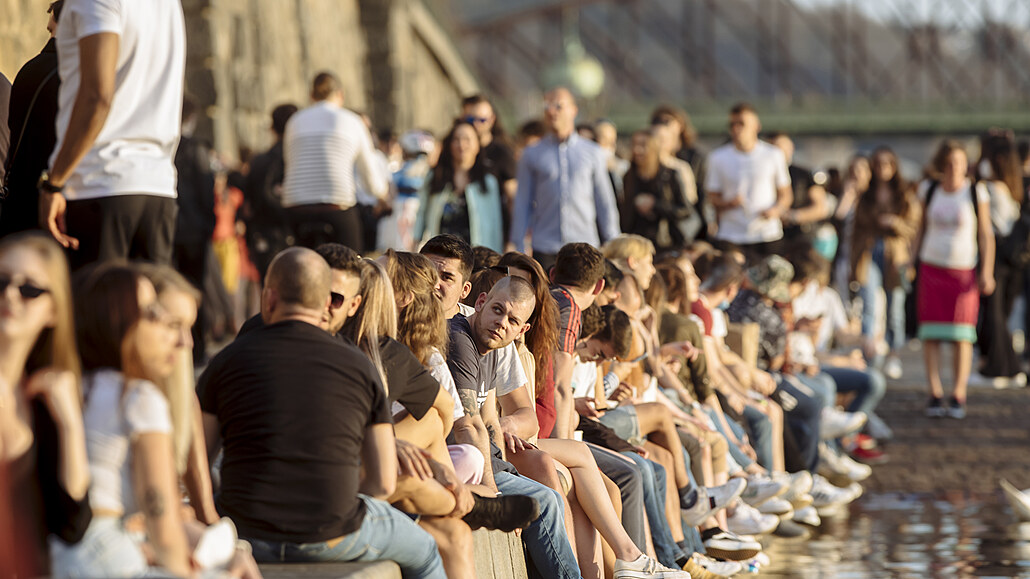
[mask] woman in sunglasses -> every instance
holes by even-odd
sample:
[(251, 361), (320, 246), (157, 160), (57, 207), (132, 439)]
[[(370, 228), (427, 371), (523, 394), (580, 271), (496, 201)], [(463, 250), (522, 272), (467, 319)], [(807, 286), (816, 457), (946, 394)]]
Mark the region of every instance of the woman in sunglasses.
[(8, 237), (0, 243), (0, 458), (0, 465), (9, 487), (4, 491), (18, 531), (4, 535), (15, 540), (18, 558), (3, 563), (16, 576), (39, 576), (48, 574), (47, 535), (54, 535), (64, 544), (78, 543), (89, 524), (91, 515), (87, 498), (89, 475), (80, 403), (79, 382), (80, 367), (75, 342), (68, 268), (62, 249), (52, 240), (35, 233)]

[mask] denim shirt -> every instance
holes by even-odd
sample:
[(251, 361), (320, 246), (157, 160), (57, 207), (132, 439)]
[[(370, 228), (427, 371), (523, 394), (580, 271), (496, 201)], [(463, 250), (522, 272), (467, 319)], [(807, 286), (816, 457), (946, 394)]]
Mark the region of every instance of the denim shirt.
[(527, 231), (532, 231), (532, 246), (535, 251), (554, 254), (568, 242), (585, 242), (596, 246), (620, 234), (618, 212), (604, 152), (594, 143), (573, 134), (561, 143), (552, 134), (525, 150), (519, 162), (517, 175), (518, 187), (514, 205), (511, 240), (519, 251), (524, 251), (524, 241)]
[[(464, 194), (469, 216), (469, 243), (473, 246), (484, 246), (499, 252), (503, 252), (503, 240), (502, 203), (498, 184), (494, 175), (486, 174), (482, 183), (475, 181), (466, 186)], [(443, 191), (431, 195), (428, 191), (432, 182), (432, 173), (426, 176), (419, 194), (420, 203), (419, 211), (414, 230), (415, 240), (427, 240), (437, 235), (440, 231), (441, 220), (447, 203), (454, 199), (454, 191), (452, 185), (447, 185)]]

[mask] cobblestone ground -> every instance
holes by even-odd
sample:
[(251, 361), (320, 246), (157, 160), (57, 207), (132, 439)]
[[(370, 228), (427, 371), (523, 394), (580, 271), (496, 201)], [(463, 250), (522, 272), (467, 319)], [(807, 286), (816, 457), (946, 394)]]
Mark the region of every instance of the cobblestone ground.
[[(895, 438), (887, 447), (891, 462), (874, 467), (874, 474), (865, 484), (867, 492), (901, 491), (906, 492), (944, 492), (967, 491), (976, 494), (996, 492), (998, 478), (1005, 478), (1020, 488), (1030, 488), (1030, 388), (998, 390), (991, 388), (970, 388), (965, 420), (927, 418), (922, 414), (928, 397), (921, 351), (910, 348), (903, 354), (904, 374), (902, 379), (890, 382), (887, 393), (877, 412), (895, 432)], [(950, 376), (949, 371), (944, 377), (946, 389)]]

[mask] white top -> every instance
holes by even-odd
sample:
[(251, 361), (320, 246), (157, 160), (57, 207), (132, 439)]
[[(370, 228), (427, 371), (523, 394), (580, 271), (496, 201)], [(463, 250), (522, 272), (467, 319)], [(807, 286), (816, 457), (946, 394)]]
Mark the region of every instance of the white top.
[(285, 175), (283, 184), (282, 203), (284, 207), (312, 204), (332, 204), (346, 209), (356, 204), (355, 170), (360, 173), (371, 193), (379, 198), (385, 197), (389, 187), (388, 175), (380, 169), (368, 130), (359, 115), (326, 101), (320, 101), (294, 114), (287, 123), (284, 136)]
[(120, 372), (112, 370), (99, 370), (85, 380), (84, 426), (91, 481), (89, 496), (91, 508), (118, 511), (128, 515), (138, 511), (131, 475), (132, 469), (131, 443), (142, 433), (163, 433), (171, 435), (172, 427), (168, 401), (153, 383), (136, 379), (128, 384), (127, 392), (123, 395), (123, 378)]
[(717, 308), (711, 308), (712, 322), (711, 336), (715, 338), (725, 338), (728, 334), (728, 324), (724, 310)]
[[(926, 211), (926, 230), (923, 237), (920, 255), (922, 262), (939, 267), (953, 269), (973, 269), (978, 261), (977, 223), (970, 190), (971, 182), (967, 179), (957, 191), (948, 192), (939, 184)], [(990, 196), (985, 185), (981, 181), (976, 188), (978, 203), (989, 203)], [(923, 181), (918, 188), (918, 197), (924, 204), (930, 185), (930, 181)]]
[(996, 233), (1000, 236), (1008, 236), (1011, 232), (1015, 223), (1020, 217), (1020, 205), (1012, 197), (1004, 183), (991, 181), (984, 181), (990, 196), (990, 212), (992, 225)]
[(807, 333), (797, 331), (788, 333), (787, 340), (791, 358), (796, 363), (807, 366), (818, 366), (819, 362), (816, 356), (816, 348), (812, 336)]
[(760, 140), (750, 152), (740, 151), (731, 143), (718, 148), (710, 154), (704, 186), (705, 192), (719, 192), (724, 202), (739, 198), (743, 206), (720, 212), (716, 238), (737, 244), (751, 244), (778, 240), (783, 237), (782, 222), (778, 219), (759, 218), (760, 214), (777, 204), (777, 188), (790, 186), (791, 182), (785, 157), (780, 149)]
[(822, 319), (815, 341), (816, 351), (827, 351), (830, 343), (836, 331), (848, 328), (848, 316), (839, 292), (829, 287), (822, 287), (815, 281), (809, 281), (802, 292), (792, 303), (793, 312), (796, 319)]
[(593, 362), (585, 362), (580, 359), (578, 355), (573, 358), (573, 367), (571, 383), (573, 398), (594, 398), (598, 371), (597, 364)]
[(464, 416), (464, 410), (458, 396), (455, 383), (449, 369), (443, 356), (439, 351), (434, 348), (429, 360), (429, 372), (452, 397), (454, 402), (453, 418), (457, 419)]
[(58, 140), (50, 159), (51, 167), (64, 141), (80, 81), (79, 39), (102, 33), (116, 33), (119, 45), (113, 102), (107, 118), (92, 147), (68, 179), (64, 192), (69, 201), (130, 194), (146, 194), (174, 198), (176, 194), (176, 176), (173, 160), (179, 137), (185, 65), (185, 27), (180, 0), (66, 0), (56, 36), (61, 84), (59, 91), (59, 110), (56, 122)]

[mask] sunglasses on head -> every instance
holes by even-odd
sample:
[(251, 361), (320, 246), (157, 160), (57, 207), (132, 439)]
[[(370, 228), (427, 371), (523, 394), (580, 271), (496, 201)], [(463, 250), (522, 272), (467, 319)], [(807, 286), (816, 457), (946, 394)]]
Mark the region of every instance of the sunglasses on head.
[(330, 307), (333, 309), (337, 309), (343, 306), (346, 299), (344, 295), (336, 292), (331, 292), (331, 298)]
[[(22, 298), (27, 299), (34, 299), (39, 297), (44, 294), (50, 291), (47, 289), (38, 287), (25, 280), (20, 286), (15, 286)], [(8, 276), (0, 276), (0, 294), (4, 294), (13, 282), (12, 278)]]
[(486, 117), (466, 116), (464, 119), (465, 122), (472, 124), (483, 123), (487, 123), (490, 119)]

